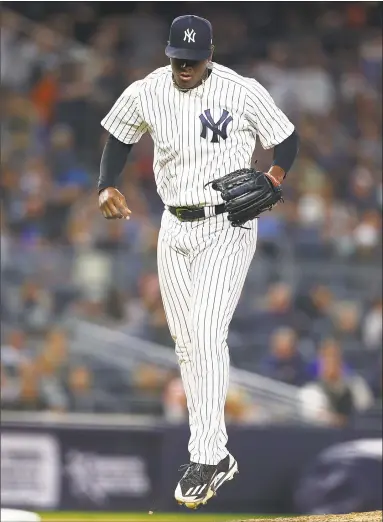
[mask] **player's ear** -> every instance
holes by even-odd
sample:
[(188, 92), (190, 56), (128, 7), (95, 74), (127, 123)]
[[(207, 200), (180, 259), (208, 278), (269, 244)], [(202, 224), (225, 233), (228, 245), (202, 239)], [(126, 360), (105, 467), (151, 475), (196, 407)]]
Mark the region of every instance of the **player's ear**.
[(211, 53), (208, 59), (207, 60), (207, 66), (208, 68), (212, 66), (211, 65), (214, 49), (214, 45), (211, 45)]

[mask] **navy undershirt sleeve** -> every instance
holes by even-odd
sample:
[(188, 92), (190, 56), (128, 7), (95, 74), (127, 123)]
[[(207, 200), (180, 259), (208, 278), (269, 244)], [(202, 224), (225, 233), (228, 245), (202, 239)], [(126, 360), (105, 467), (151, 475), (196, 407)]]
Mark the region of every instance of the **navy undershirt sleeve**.
[(272, 165), (280, 167), (284, 170), (286, 174), (291, 168), (298, 153), (299, 149), (299, 137), (295, 129), (292, 134), (282, 142), (274, 147), (274, 156)]
[(130, 152), (133, 146), (132, 144), (126, 144), (120, 141), (112, 135), (109, 135), (106, 142), (101, 159), (100, 170), (100, 174), (98, 182), (98, 192), (108, 187), (116, 187), (120, 175), (126, 163), (128, 155)]

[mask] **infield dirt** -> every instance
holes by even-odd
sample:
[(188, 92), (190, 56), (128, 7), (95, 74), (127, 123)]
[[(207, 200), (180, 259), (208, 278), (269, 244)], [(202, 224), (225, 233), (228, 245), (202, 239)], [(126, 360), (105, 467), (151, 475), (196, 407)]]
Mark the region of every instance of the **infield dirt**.
[[(359, 513), (355, 513), (340, 515), (331, 515), (309, 516), (296, 517), (284, 518), (262, 519), (261, 522), (382, 522), (382, 511), (377, 511), (373, 512)], [(238, 520), (232, 522), (260, 522), (260, 520), (252, 519), (245, 520)]]

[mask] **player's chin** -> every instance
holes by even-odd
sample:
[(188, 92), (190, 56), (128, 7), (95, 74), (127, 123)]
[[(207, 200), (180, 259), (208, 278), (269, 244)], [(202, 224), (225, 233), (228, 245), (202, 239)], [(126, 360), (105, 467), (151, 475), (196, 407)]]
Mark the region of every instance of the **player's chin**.
[(192, 86), (193, 88), (196, 83), (196, 81), (193, 75), (189, 74), (189, 75), (180, 73), (182, 74), (177, 74), (177, 82), (180, 87), (191, 88)]

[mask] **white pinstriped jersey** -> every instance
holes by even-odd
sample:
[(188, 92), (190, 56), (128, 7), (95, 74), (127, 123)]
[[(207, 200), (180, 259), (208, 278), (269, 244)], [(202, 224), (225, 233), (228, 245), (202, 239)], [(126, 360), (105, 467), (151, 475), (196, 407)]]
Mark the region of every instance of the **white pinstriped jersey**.
[(125, 90), (101, 123), (106, 130), (122, 142), (132, 144), (137, 143), (145, 132), (149, 132), (154, 142), (154, 163), (153, 168), (158, 192), (165, 205), (173, 206), (214, 205), (223, 203), (219, 193), (206, 184), (214, 179), (241, 168), (249, 168), (258, 136), (264, 149), (275, 147), (293, 133), (294, 127), (284, 113), (277, 107), (269, 94), (256, 80), (243, 77), (232, 70), (213, 62), (211, 74), (204, 84), (183, 93), (173, 85), (171, 66), (165, 66), (154, 71), (142, 80), (136, 81)]

